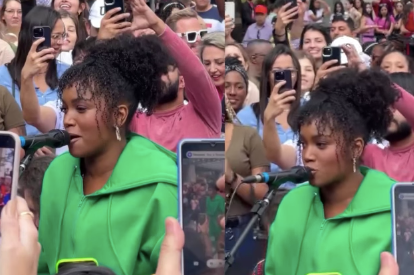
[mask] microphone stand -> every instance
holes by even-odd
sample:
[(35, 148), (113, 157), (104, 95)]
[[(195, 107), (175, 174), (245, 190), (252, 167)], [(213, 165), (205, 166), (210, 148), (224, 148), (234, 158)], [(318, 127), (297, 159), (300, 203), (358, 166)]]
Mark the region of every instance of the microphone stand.
[(30, 163), (33, 157), (35, 152), (33, 151), (28, 151), (25, 156), (21, 162), (20, 164), (19, 171), (19, 177), (23, 174), (27, 167)]
[(233, 265), (234, 261), (234, 256), (241, 245), (246, 238), (248, 234), (262, 215), (269, 205), (275, 194), (275, 189), (270, 189), (262, 200), (257, 201), (252, 208), (250, 212), (255, 214), (250, 221), (231, 250), (230, 252), (226, 253), (225, 260), (225, 272)]

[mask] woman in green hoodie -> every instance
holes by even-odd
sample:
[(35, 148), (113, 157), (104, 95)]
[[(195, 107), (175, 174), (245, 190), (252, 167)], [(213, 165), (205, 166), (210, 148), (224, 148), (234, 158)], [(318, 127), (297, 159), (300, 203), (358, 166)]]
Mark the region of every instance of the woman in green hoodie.
[(42, 246), (42, 251), (39, 262), (38, 274), (55, 274), (56, 263), (61, 259), (90, 258), (96, 259), (99, 265), (108, 267), (119, 275), (147, 275), (155, 273), (161, 243), (165, 232), (164, 221), (169, 216), (177, 217), (177, 170), (175, 154), (143, 137), (129, 132), (129, 124), (139, 104), (150, 113), (166, 89), (161, 75), (166, 74), (172, 61), (168, 52), (157, 36), (135, 37), (124, 35), (113, 39), (97, 43), (83, 62), (72, 66), (62, 77), (59, 84), (59, 94), (64, 115), (64, 125), (71, 138), (69, 152), (59, 156), (52, 162), (45, 174), (41, 198), (39, 240)]
[[(299, 186), (288, 193), (281, 202), (275, 220), (270, 229), (265, 269), (265, 275), (299, 275), (312, 274), (375, 275), (379, 273), (381, 252), (391, 250), (391, 233), (390, 190), (395, 181), (391, 179), (384, 173), (360, 166), (361, 156), (365, 146), (372, 138), (381, 139), (386, 133), (392, 122), (392, 106), (398, 98), (399, 92), (393, 85), (387, 75), (380, 72), (370, 71), (358, 72), (351, 69), (343, 69), (320, 81), (317, 88), (311, 92), (311, 99), (302, 106), (292, 123), (292, 127), (298, 135), (303, 163), (312, 170), (312, 177), (309, 182)], [(276, 92), (271, 96), (265, 115), (266, 124), (275, 123), (271, 118), (287, 108), (294, 97), (287, 92), (281, 95)]]

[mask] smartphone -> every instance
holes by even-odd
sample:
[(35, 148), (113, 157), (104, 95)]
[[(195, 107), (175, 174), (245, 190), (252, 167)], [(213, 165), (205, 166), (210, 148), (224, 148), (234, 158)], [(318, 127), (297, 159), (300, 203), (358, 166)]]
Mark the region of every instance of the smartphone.
[(414, 261), (414, 248), (412, 244), (414, 237), (414, 232), (412, 232), (412, 226), (414, 222), (414, 183), (396, 183), (391, 190), (392, 236), (392, 248), (393, 254), (396, 259), (399, 266), (400, 275), (411, 275), (413, 271)]
[[(224, 228), (220, 228), (219, 218), (225, 213), (225, 203), (224, 194), (220, 194), (216, 186), (216, 181), (224, 174), (225, 156), (224, 150), (225, 146), (224, 139), (185, 139), (180, 142), (177, 150), (178, 174), (179, 186), (178, 190), (179, 204), (179, 221), (185, 233), (185, 244), (182, 257), (182, 275), (194, 275), (201, 274), (218, 273), (219, 269), (224, 267), (224, 251), (220, 245), (224, 240)], [(206, 242), (210, 242), (209, 246), (213, 248), (213, 255), (206, 255)], [(206, 228), (200, 228), (199, 224)]]
[(105, 13), (106, 13), (111, 10), (117, 8), (121, 8), (121, 10), (113, 16), (115, 16), (121, 14), (123, 14), (125, 11), (124, 0), (106, 0), (104, 1)]
[(56, 265), (55, 270), (55, 271), (57, 275), (60, 271), (64, 271), (67, 268), (71, 268), (76, 265), (82, 264), (83, 265), (94, 266), (98, 266), (98, 263), (96, 259), (92, 258), (77, 258), (75, 259), (63, 259), (58, 261)]
[(233, 2), (227, 2), (226, 0), (225, 5), (225, 14), (230, 16), (233, 19), (237, 18), (235, 16), (235, 3)]
[(338, 60), (337, 66), (338, 65), (342, 64), (341, 61), (341, 53), (342, 49), (339, 47), (327, 46), (329, 47), (324, 47), (322, 53), (322, 57), (323, 63), (324, 63), (331, 60)]
[[(297, 0), (285, 0), (285, 4), (289, 3), (290, 2), (291, 4), (289, 8), (290, 9), (294, 8), (298, 6)], [(300, 15), (296, 14), (293, 18), (292, 16), (293, 19), (297, 19), (299, 18), (298, 16)]]
[(293, 88), (292, 79), (292, 75), (290, 70), (281, 70), (273, 72), (275, 73), (274, 74), (275, 85), (277, 82), (284, 81), (286, 82), (281, 88), (279, 91), (279, 95), (280, 94), (286, 91), (294, 89)]
[(20, 150), (21, 146), (20, 139), (17, 135), (11, 132), (0, 131), (0, 190), (1, 194), (0, 205), (2, 207), (11, 199), (17, 197), (19, 175), (20, 157)]
[(33, 32), (33, 41), (41, 38), (45, 38), (45, 40), (40, 44), (39, 45), (37, 49), (38, 52), (44, 49), (51, 48), (51, 28), (48, 26), (34, 26), (33, 29), (32, 34)]

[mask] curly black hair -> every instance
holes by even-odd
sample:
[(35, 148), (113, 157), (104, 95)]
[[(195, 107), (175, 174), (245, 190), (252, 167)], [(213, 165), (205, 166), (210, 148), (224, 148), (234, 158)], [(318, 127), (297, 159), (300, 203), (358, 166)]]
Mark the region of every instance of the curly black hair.
[(301, 107), (294, 117), (294, 122), (291, 126), (294, 131), (298, 134), (302, 125), (308, 125), (315, 122), (319, 134), (323, 134), (327, 129), (331, 132), (340, 148), (344, 150), (349, 149), (354, 139), (361, 136), (366, 144), (373, 138), (381, 140), (386, 133), (393, 116), (389, 107), (397, 101), (400, 96), (400, 92), (395, 87), (388, 76), (384, 72), (373, 70), (368, 70), (363, 72), (359, 72), (353, 69), (343, 69), (330, 75), (326, 78), (320, 81), (316, 89), (312, 91), (310, 100)]
[[(94, 100), (97, 110), (102, 109), (107, 123), (111, 121), (107, 120), (114, 112), (116, 115), (117, 106), (121, 103), (129, 103), (129, 113), (125, 125), (127, 128), (139, 104), (148, 111), (149, 115), (157, 104), (167, 85), (161, 80), (161, 76), (168, 73), (169, 67), (176, 65), (168, 51), (157, 36), (153, 35), (143, 36), (136, 38), (129, 34), (125, 34), (109, 40), (101, 41), (91, 48), (89, 53), (82, 62), (71, 67), (64, 73), (59, 83), (58, 95), (61, 100), (63, 93), (66, 88), (76, 87), (79, 98), (84, 98), (87, 93), (91, 93), (91, 100)], [(104, 100), (104, 106), (98, 102), (102, 97)]]

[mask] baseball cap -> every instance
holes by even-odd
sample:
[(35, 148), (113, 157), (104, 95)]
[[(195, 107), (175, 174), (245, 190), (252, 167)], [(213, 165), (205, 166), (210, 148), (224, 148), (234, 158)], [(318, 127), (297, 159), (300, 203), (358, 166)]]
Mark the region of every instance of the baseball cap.
[(101, 22), (102, 19), (105, 13), (105, 7), (104, 0), (95, 0), (90, 9), (90, 11), (89, 20), (91, 21), (91, 25), (95, 28), (100, 28)]
[(266, 6), (262, 5), (257, 5), (255, 8), (255, 13), (265, 14), (266, 15), (268, 11), (267, 10)]

